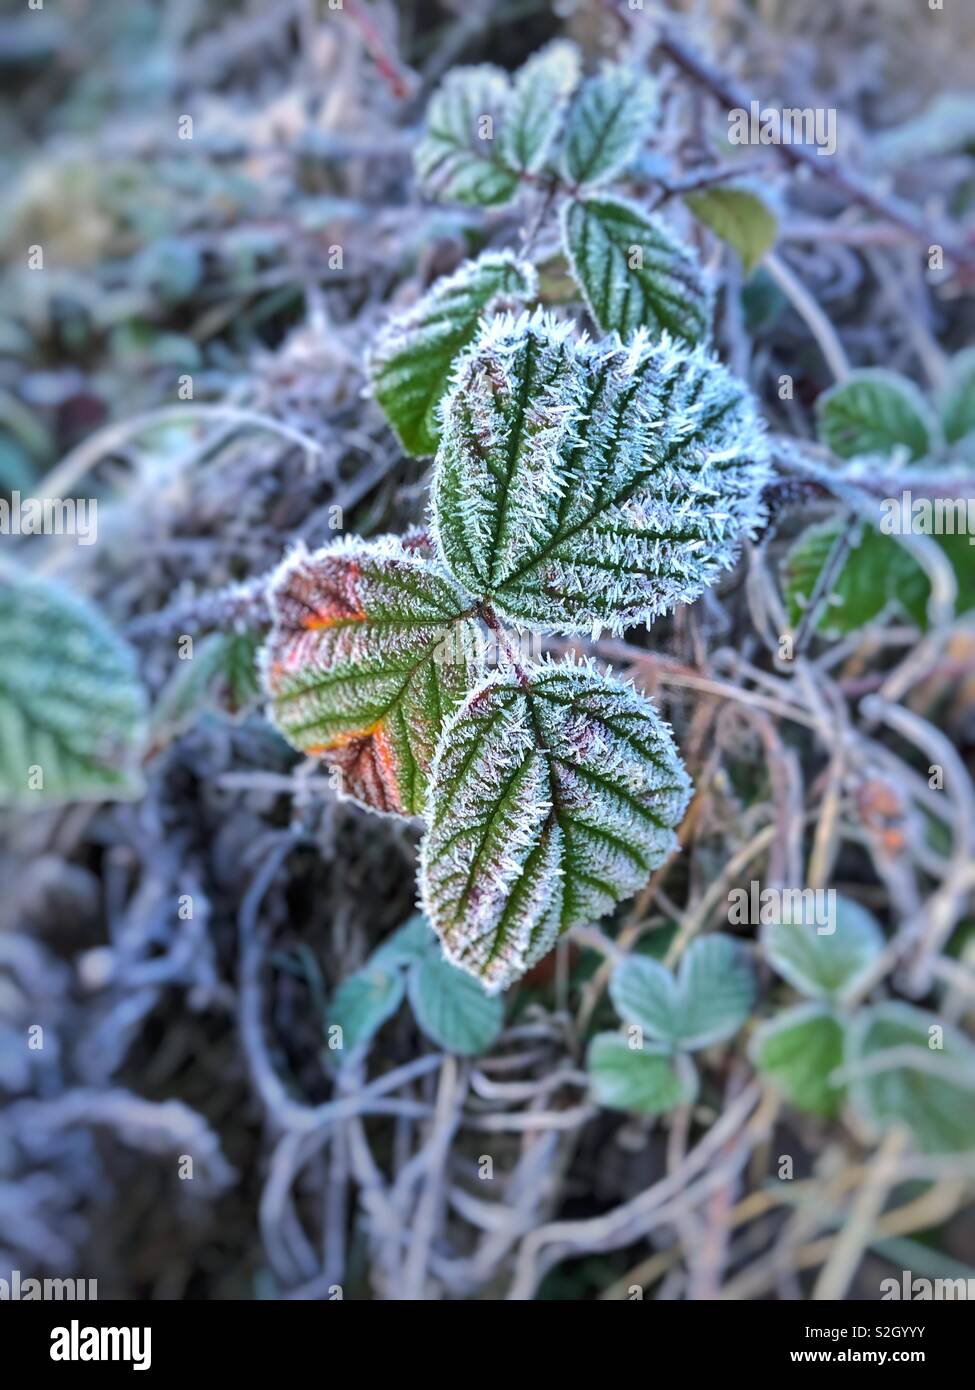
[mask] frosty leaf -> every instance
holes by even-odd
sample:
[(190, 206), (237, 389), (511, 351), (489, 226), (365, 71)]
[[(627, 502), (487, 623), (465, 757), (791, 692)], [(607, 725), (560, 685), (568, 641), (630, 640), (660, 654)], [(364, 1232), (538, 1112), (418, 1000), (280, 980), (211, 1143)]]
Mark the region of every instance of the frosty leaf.
[(453, 69), (429, 102), (427, 128), (415, 152), (415, 166), (424, 191), (437, 198), (469, 205), (501, 205), (511, 200), (519, 186), (518, 174), (504, 165), (498, 138), (512, 94), (508, 77), (502, 69), (489, 65)]
[(571, 184), (578, 186), (605, 182), (624, 170), (633, 158), (650, 129), (656, 113), (656, 88), (652, 80), (631, 68), (608, 64), (599, 75), (584, 82), (573, 103), (569, 113), (561, 159), (562, 171)]
[(603, 333), (617, 331), (624, 339), (642, 327), (656, 338), (664, 332), (692, 344), (704, 341), (710, 333), (711, 293), (706, 275), (694, 249), (679, 242), (660, 219), (650, 216), (628, 201), (607, 195), (595, 195), (583, 200), (567, 200), (562, 211), (562, 240), (572, 273), (583, 293), (591, 315)]
[(461, 1055), (475, 1055), (488, 1049), (499, 1036), (503, 1024), (504, 1006), (501, 997), (489, 995), (478, 981), (443, 957), (431, 933), (435, 949), (427, 953), (411, 967), (408, 983), (409, 1000), (419, 1027), (434, 1043), (448, 1051)]
[[(337, 1065), (343, 1065), (374, 1036), (383, 1023), (395, 1013), (404, 996), (405, 982), (400, 971), (384, 969), (371, 962), (366, 967), (350, 976), (342, 982), (326, 1010), (325, 1026), (326, 1034), (341, 1041), (341, 1046), (330, 1047), (327, 1054)], [(341, 1028), (341, 1035), (333, 1032), (336, 1028)]]
[(606, 625), (617, 631), (697, 597), (736, 558), (738, 543), (761, 519), (760, 490), (766, 478), (765, 437), (746, 389), (700, 349), (690, 353), (667, 340), (651, 348), (641, 336), (627, 348), (612, 339), (600, 345), (572, 341), (569, 328), (538, 313), (517, 322), (500, 317), (458, 364), (454, 385), (444, 402), (444, 431), (434, 473), (432, 502), (435, 539), (451, 572), (472, 595), (489, 598), (503, 617), (573, 633)]
[(668, 730), (649, 703), (631, 687), (601, 675), (590, 666), (565, 663), (534, 668), (522, 678), (507, 668), (495, 672), (470, 696), (444, 730), (432, 770), (428, 833), (421, 848), (420, 884), (425, 908), (450, 959), (494, 988), (505, 987), (547, 953), (562, 931), (602, 916), (637, 889), (676, 846), (674, 832), (688, 801), (689, 784)]
[(0, 585), (0, 803), (42, 804), (47, 801), (132, 798), (142, 793), (140, 763), (145, 737), (146, 700), (131, 650), (93, 606), (67, 590), (24, 575), (3, 573)]
[(506, 252), (485, 254), (461, 266), (453, 275), (438, 280), (430, 291), (408, 311), (393, 318), (378, 337), (367, 362), (374, 393), (406, 450), (413, 455), (433, 454), (440, 436), (439, 404), (448, 385), (454, 357), (473, 340), (482, 318), (500, 309), (519, 306), (535, 296), (537, 279), (533, 266)]
[(777, 219), (758, 195), (743, 187), (717, 186), (685, 195), (685, 201), (696, 217), (736, 250), (741, 258), (746, 275), (754, 270), (774, 243), (777, 232)]
[(955, 356), (951, 361), (945, 386), (939, 396), (939, 408), (945, 440), (954, 445), (975, 432), (975, 348), (969, 348)]
[(872, 914), (853, 900), (837, 895), (833, 912), (822, 913), (818, 921), (809, 903), (801, 895), (795, 905), (784, 904), (778, 920), (767, 925), (764, 937), (765, 950), (770, 963), (779, 974), (803, 994), (815, 998), (822, 997), (841, 1001), (855, 994), (864, 976), (873, 966), (884, 947), (884, 934)]
[(919, 1148), (930, 1153), (969, 1152), (975, 1148), (975, 1046), (960, 1031), (931, 1014), (900, 1002), (888, 1001), (859, 1011), (847, 1029), (846, 1065), (851, 1099), (857, 1114), (869, 1129), (879, 1133), (897, 1124), (906, 1124)]
[(610, 995), (622, 1020), (639, 1026), (647, 1036), (667, 1046), (693, 1050), (713, 1045), (732, 1036), (747, 1020), (756, 995), (753, 970), (740, 944), (729, 936), (715, 935), (694, 940), (685, 952), (677, 978), (659, 962), (642, 956), (628, 956), (615, 968), (610, 983)]
[(619, 1033), (597, 1034), (590, 1043), (586, 1064), (594, 1097), (602, 1106), (648, 1114), (664, 1113), (693, 1102), (697, 1095), (698, 1081), (694, 1065), (686, 1056), (651, 1047), (631, 1047), (627, 1038)]
[(870, 368), (853, 372), (847, 379), (823, 393), (816, 401), (819, 434), (823, 443), (840, 457), (846, 459), (868, 455), (892, 456), (896, 451), (913, 461), (931, 452), (938, 438), (938, 426), (922, 394), (911, 381), (885, 369)]
[(502, 157), (508, 166), (519, 171), (533, 173), (538, 171), (544, 163), (560, 125), (566, 104), (579, 79), (579, 54), (573, 43), (556, 39), (530, 58), (515, 74), (512, 94), (501, 132), (500, 143)]
[(366, 808), (394, 814), (417, 815), (424, 809), (428, 770), (441, 726), (477, 675), (474, 660), (476, 631), (465, 615), (469, 608), (448, 578), (393, 537), (372, 542), (344, 541), (310, 555), (302, 550), (287, 558), (272, 581), (269, 594), (274, 626), (264, 651), (265, 684), (272, 703), (272, 719), (280, 731), (299, 751), (323, 758), (341, 774), (341, 789)]
[(829, 1077), (842, 1066), (844, 1057), (844, 1030), (842, 1025), (826, 1006), (814, 1004), (791, 1007), (761, 1026), (752, 1038), (750, 1054), (757, 1069), (770, 1078), (777, 1090), (791, 1103), (799, 1108), (833, 1118), (838, 1114), (845, 1096), (845, 1087), (831, 1084)]

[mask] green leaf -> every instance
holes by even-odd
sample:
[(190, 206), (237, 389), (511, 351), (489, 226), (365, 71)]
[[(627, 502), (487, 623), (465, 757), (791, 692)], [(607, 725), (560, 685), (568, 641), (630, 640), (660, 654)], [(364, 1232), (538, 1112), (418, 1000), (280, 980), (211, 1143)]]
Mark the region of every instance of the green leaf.
[(143, 794), (140, 764), (146, 736), (146, 700), (132, 651), (91, 604), (60, 586), (4, 570), (0, 582), (0, 802), (39, 806), (52, 801), (128, 799)]
[(793, 891), (792, 899), (784, 902), (779, 921), (767, 924), (764, 935), (764, 946), (769, 962), (779, 975), (808, 997), (842, 1001), (854, 995), (884, 949), (885, 939), (881, 928), (871, 913), (851, 899), (836, 894), (831, 911), (817, 914), (811, 889)]
[(955, 444), (975, 432), (975, 348), (968, 348), (952, 359), (946, 381), (938, 399), (939, 410), (944, 436), (948, 443)]
[[(864, 523), (847, 557), (818, 619), (817, 630), (825, 636), (837, 637), (856, 631), (887, 612), (900, 613), (921, 627), (926, 625), (926, 608), (930, 586), (925, 573), (905, 548), (896, 541)], [(846, 527), (845, 519), (837, 518), (806, 528), (788, 551), (783, 564), (783, 581), (790, 622), (796, 627), (835, 546)]]
[(756, 194), (745, 188), (728, 186), (716, 186), (685, 195), (685, 201), (696, 217), (739, 253), (746, 274), (751, 274), (774, 244), (778, 228), (777, 217)]
[(415, 151), (415, 166), (424, 191), (437, 198), (467, 205), (500, 205), (512, 200), (520, 185), (517, 173), (505, 165), (498, 140), (511, 97), (510, 79), (502, 69), (489, 65), (453, 69), (430, 100), (427, 115), (427, 128)]
[(610, 994), (619, 1015), (625, 1022), (639, 1026), (648, 1037), (667, 1046), (693, 1050), (713, 1045), (734, 1035), (746, 1022), (754, 1002), (756, 990), (754, 975), (745, 951), (735, 939), (721, 934), (695, 939), (683, 955), (678, 979), (658, 961), (642, 956), (627, 956), (615, 969), (610, 981)]
[(201, 711), (212, 707), (236, 715), (256, 702), (261, 692), (257, 659), (261, 639), (254, 631), (210, 633), (196, 644), (191, 658), (179, 661), (172, 675), (163, 688), (152, 710), (153, 737), (171, 737), (190, 724)]
[(439, 941), (429, 922), (422, 913), (415, 913), (372, 953), (370, 963), (387, 968), (412, 964), (431, 954), (440, 955)]
[[(384, 1022), (396, 1012), (405, 994), (405, 981), (400, 971), (382, 969), (372, 962), (347, 978), (338, 988), (327, 1010), (325, 1026), (330, 1045), (326, 1055), (338, 1065), (344, 1065), (369, 1042)], [(341, 1033), (332, 1032), (337, 1028), (341, 1029)]]
[(343, 791), (365, 808), (391, 814), (418, 815), (424, 811), (428, 771), (442, 724), (477, 677), (477, 630), (466, 615), (471, 607), (451, 582), (416, 551), (389, 536), (373, 542), (341, 541), (312, 555), (300, 549), (288, 557), (270, 583), (269, 598), (274, 625), (262, 656), (274, 725), (301, 752), (324, 759), (341, 777)]
[[(818, 619), (817, 630), (826, 637), (837, 637), (858, 630), (883, 615), (900, 615), (925, 630), (930, 583), (924, 571), (905, 546), (893, 537), (863, 524)], [(791, 625), (797, 626), (820, 574), (845, 526), (845, 520), (836, 518), (804, 530), (788, 552), (783, 563), (783, 584)], [(963, 614), (975, 606), (975, 551), (965, 533), (933, 536), (952, 568), (958, 585), (956, 611)]]
[(591, 314), (602, 333), (617, 331), (624, 339), (642, 327), (656, 338), (665, 332), (692, 345), (707, 340), (711, 329), (712, 297), (709, 281), (694, 248), (679, 241), (664, 223), (624, 199), (603, 194), (565, 201), (562, 212), (562, 241), (573, 276), (581, 289)]
[(697, 1074), (690, 1059), (680, 1054), (674, 1055), (662, 1049), (632, 1047), (620, 1033), (598, 1033), (591, 1041), (587, 1056), (587, 1066), (593, 1094), (598, 1103), (609, 1108), (652, 1114), (664, 1113), (693, 1102), (698, 1090)]
[(565, 178), (575, 186), (603, 183), (613, 178), (628, 166), (655, 123), (657, 104), (655, 84), (650, 78), (627, 66), (607, 65), (599, 75), (584, 82), (570, 108), (560, 164)]
[(925, 457), (939, 441), (938, 425), (923, 395), (911, 381), (885, 369), (871, 368), (853, 372), (847, 379), (821, 394), (816, 403), (819, 436), (824, 444), (843, 459), (874, 455), (889, 457), (897, 451), (911, 461)]
[(460, 1055), (476, 1055), (489, 1049), (500, 1034), (503, 1025), (504, 1005), (502, 997), (488, 994), (477, 980), (445, 959), (438, 949), (414, 963), (410, 970), (408, 982), (409, 998), (418, 1026), (439, 1047)]
[[(930, 1153), (969, 1152), (975, 1148), (975, 1048), (967, 1037), (931, 1014), (902, 1003), (888, 1001), (860, 1011), (848, 1027), (846, 1059), (851, 1100), (861, 1121), (872, 1131), (880, 1133), (898, 1123), (906, 1124), (919, 1148)], [(942, 1029), (943, 1048), (931, 1047), (932, 1029)]]
[(532, 266), (507, 252), (482, 254), (477, 260), (464, 263), (453, 275), (438, 280), (430, 291), (408, 311), (393, 318), (380, 333), (367, 361), (374, 394), (404, 447), (413, 456), (434, 453), (440, 438), (439, 404), (448, 386), (455, 357), (473, 341), (482, 319), (501, 310), (521, 306), (537, 294), (537, 277)]
[(830, 1084), (829, 1077), (842, 1066), (844, 1058), (844, 1027), (825, 1005), (805, 1004), (787, 1009), (761, 1026), (752, 1037), (750, 1055), (757, 1069), (769, 1078), (786, 1100), (800, 1109), (835, 1119), (841, 1109), (846, 1093), (845, 1087)]
[(444, 432), (434, 470), (432, 504), (434, 538), (449, 570), (469, 593), (488, 599), (503, 618), (565, 632), (623, 629), (695, 598), (736, 560), (740, 540), (764, 518), (760, 493), (767, 476), (765, 434), (746, 389), (700, 349), (690, 352), (668, 341), (651, 347), (642, 338), (623, 348), (614, 338), (600, 344), (573, 341), (570, 327), (537, 313), (517, 321), (500, 317), (459, 362), (454, 385), (444, 402)]
[(535, 174), (544, 164), (560, 126), (568, 99), (578, 82), (580, 69), (578, 49), (569, 41), (555, 40), (533, 55), (515, 74), (512, 94), (500, 136), (501, 155), (509, 168)]
[(442, 940), (448, 957), (492, 988), (504, 988), (548, 952), (561, 932), (604, 915), (638, 888), (676, 846), (674, 831), (686, 808), (690, 786), (668, 730), (647, 700), (630, 687), (600, 675), (593, 667), (562, 662), (519, 672), (498, 669), (470, 696), (445, 729), (432, 770), (428, 831), (420, 850), (420, 888), (426, 912)]

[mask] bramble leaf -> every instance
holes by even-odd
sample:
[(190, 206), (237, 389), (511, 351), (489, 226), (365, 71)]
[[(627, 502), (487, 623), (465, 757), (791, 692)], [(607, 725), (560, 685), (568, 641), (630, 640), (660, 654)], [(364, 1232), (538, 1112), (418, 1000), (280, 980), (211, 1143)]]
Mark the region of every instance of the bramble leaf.
[(751, 274), (774, 244), (778, 228), (777, 218), (759, 196), (747, 188), (720, 185), (686, 194), (684, 200), (696, 217), (739, 253), (746, 276)]
[(938, 399), (939, 410), (944, 436), (948, 443), (955, 444), (975, 433), (975, 348), (969, 348), (955, 355), (950, 364), (946, 381)]
[(609, 987), (614, 1006), (624, 1022), (638, 1025), (648, 1037), (670, 1047), (693, 1050), (713, 1045), (732, 1036), (746, 1022), (756, 994), (754, 974), (744, 950), (736, 940), (724, 935), (714, 935), (693, 940), (682, 959), (678, 978), (657, 961), (644, 956), (628, 956), (615, 967)]
[(415, 152), (415, 168), (425, 192), (435, 197), (468, 205), (498, 206), (512, 200), (519, 187), (518, 173), (504, 165), (498, 139), (512, 95), (508, 75), (501, 69), (491, 65), (457, 68), (449, 72), (429, 103), (426, 130)]
[(568, 99), (578, 83), (580, 70), (579, 54), (574, 44), (564, 40), (555, 40), (533, 55), (515, 74), (512, 93), (500, 135), (501, 156), (509, 167), (522, 172), (536, 173), (544, 164), (560, 126)]
[(651, 347), (641, 335), (625, 348), (614, 338), (600, 344), (572, 341), (569, 327), (539, 313), (519, 320), (499, 317), (458, 364), (454, 385), (444, 402), (444, 431), (434, 470), (432, 505), (434, 537), (450, 573), (473, 595), (488, 598), (505, 618), (569, 633), (608, 627), (616, 632), (697, 597), (736, 557), (738, 545), (763, 517), (760, 494), (767, 475), (765, 436), (746, 388), (701, 350), (690, 352), (666, 341)]
[(300, 752), (321, 757), (341, 774), (344, 791), (367, 809), (402, 815), (421, 815), (425, 803), (428, 771), (443, 722), (477, 678), (477, 630), (467, 617), (469, 606), (450, 581), (415, 550), (389, 536), (377, 541), (341, 541), (312, 555), (301, 550), (288, 557), (271, 582), (269, 597), (274, 625), (262, 657), (274, 725)]
[(698, 1092), (698, 1078), (693, 1063), (683, 1054), (672, 1054), (663, 1048), (645, 1047), (631, 1048), (626, 1038), (619, 1033), (606, 1032), (595, 1035), (589, 1046), (586, 1064), (595, 1100), (605, 1107), (649, 1114), (664, 1113), (693, 1102)]
[(453, 274), (440, 280), (408, 311), (391, 319), (379, 335), (368, 357), (368, 368), (375, 396), (406, 450), (413, 455), (434, 454), (440, 437), (439, 404), (449, 384), (452, 365), (458, 354), (473, 341), (482, 318), (500, 310), (520, 307), (536, 295), (537, 277), (533, 267), (508, 252), (488, 253), (464, 264)]
[(804, 899), (793, 906), (785, 902), (779, 921), (770, 923), (765, 927), (764, 944), (767, 957), (775, 971), (802, 993), (812, 998), (826, 998), (841, 1001), (855, 994), (865, 973), (871, 969), (884, 948), (885, 940), (882, 930), (873, 915), (854, 900), (838, 895), (826, 922), (815, 921)]
[(689, 799), (689, 783), (668, 730), (644, 696), (588, 666), (565, 663), (533, 667), (526, 673), (500, 668), (470, 695), (445, 728), (432, 769), (427, 833), (420, 850), (420, 884), (424, 907), (450, 958), (493, 989), (505, 987), (548, 952), (562, 931), (602, 916), (640, 887), (677, 844), (674, 832)]
[(712, 297), (707, 276), (693, 248), (678, 241), (665, 223), (623, 199), (599, 193), (580, 200), (567, 200), (562, 209), (562, 242), (572, 273), (601, 332), (617, 331), (624, 339), (642, 327), (656, 338), (665, 332), (692, 345), (706, 340), (710, 333)]
[(575, 186), (603, 183), (623, 171), (633, 159), (655, 118), (657, 106), (656, 85), (650, 78), (622, 65), (606, 65), (600, 74), (583, 82), (571, 106), (567, 121), (561, 160), (563, 175)]
[(758, 1070), (769, 1077), (776, 1088), (787, 1100), (800, 1109), (835, 1118), (841, 1108), (846, 1092), (845, 1087), (831, 1084), (829, 1078), (844, 1063), (844, 1026), (826, 1006), (819, 1004), (805, 1004), (789, 1008), (760, 1026), (751, 1040), (750, 1055)]
[(846, 1057), (850, 1095), (855, 1111), (870, 1130), (881, 1132), (900, 1122), (909, 1128), (919, 1148), (928, 1153), (969, 1152), (975, 1148), (975, 1047), (963, 1033), (927, 1012), (893, 1000), (859, 1011), (848, 1027)]
[(816, 403), (819, 437), (834, 453), (844, 459), (873, 455), (889, 456), (898, 451), (914, 461), (929, 453), (939, 440), (938, 424), (923, 395), (910, 380), (886, 369), (869, 368), (855, 371), (845, 380), (821, 394)]
[(445, 958), (431, 931), (430, 939), (434, 947), (410, 968), (408, 983), (409, 1000), (419, 1027), (434, 1043), (448, 1051), (461, 1055), (475, 1055), (488, 1049), (499, 1036), (503, 1024), (504, 1006), (502, 997), (488, 994), (480, 982)]
[(0, 584), (0, 802), (42, 805), (52, 801), (129, 799), (142, 794), (140, 762), (146, 735), (146, 699), (132, 652), (95, 607), (62, 587), (23, 574), (3, 572)]

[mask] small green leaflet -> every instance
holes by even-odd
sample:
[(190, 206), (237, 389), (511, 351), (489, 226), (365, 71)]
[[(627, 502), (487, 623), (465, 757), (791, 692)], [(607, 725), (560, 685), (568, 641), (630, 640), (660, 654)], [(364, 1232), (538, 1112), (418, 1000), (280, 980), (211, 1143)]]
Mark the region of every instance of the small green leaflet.
[(597, 630), (601, 624), (616, 632), (697, 597), (737, 556), (738, 544), (762, 519), (761, 490), (767, 476), (767, 444), (746, 388), (702, 351), (689, 352), (668, 341), (651, 347), (642, 336), (626, 347), (613, 338), (599, 344), (573, 341), (570, 327), (539, 313), (522, 319), (498, 318), (458, 364), (454, 385), (444, 402), (444, 430), (431, 488), (434, 537), (445, 564), (468, 593), (489, 600), (503, 618), (568, 633)]
[(530, 58), (517, 72), (500, 136), (501, 153), (506, 165), (520, 172), (536, 173), (544, 164), (560, 127), (567, 102), (579, 79), (580, 67), (579, 54), (574, 44), (563, 40), (555, 40)]
[[(898, 542), (864, 523), (859, 530), (830, 593), (823, 604), (817, 628), (824, 636), (841, 636), (865, 626), (887, 610), (902, 612), (920, 626), (924, 624), (929, 586), (926, 576), (911, 556)], [(793, 544), (783, 562), (783, 586), (791, 625), (796, 628), (820, 575), (847, 525), (841, 517), (808, 527)]]
[(696, 1050), (726, 1040), (739, 1030), (747, 1020), (756, 996), (755, 976), (745, 952), (739, 942), (725, 935), (716, 935), (695, 939), (684, 953), (677, 978), (659, 962), (644, 956), (629, 955), (615, 968), (608, 987), (616, 1010), (625, 1023), (638, 1026), (647, 1037), (668, 1047)]
[(870, 368), (853, 372), (847, 379), (823, 393), (816, 402), (819, 435), (823, 443), (843, 459), (875, 455), (891, 458), (896, 454), (915, 460), (925, 457), (941, 440), (938, 424), (923, 395), (910, 380), (886, 369)]
[(342, 981), (326, 1010), (325, 1029), (329, 1042), (327, 1057), (337, 1065), (344, 1065), (369, 1043), (382, 1024), (396, 1012), (404, 996), (405, 982), (400, 971), (382, 969), (373, 962)]
[(684, 195), (685, 201), (695, 216), (739, 253), (746, 275), (751, 274), (774, 244), (777, 233), (777, 219), (758, 195), (745, 188), (729, 186), (717, 186)]
[(341, 776), (341, 790), (367, 809), (408, 816), (422, 814), (426, 800), (427, 774), (441, 726), (477, 677), (477, 629), (467, 616), (470, 607), (449, 579), (421, 555), (394, 537), (374, 541), (344, 540), (311, 555), (300, 549), (286, 559), (268, 587), (274, 625), (263, 654), (265, 685), (271, 700), (271, 720), (292, 745), (308, 755), (323, 757)]
[(574, 186), (602, 184), (624, 171), (655, 124), (657, 104), (655, 84), (650, 78), (622, 65), (607, 65), (599, 75), (584, 82), (570, 108), (561, 157), (561, 168), (566, 179)]
[(764, 933), (764, 947), (769, 961), (778, 974), (808, 997), (843, 1001), (856, 993), (864, 976), (874, 966), (885, 945), (884, 934), (872, 913), (851, 899), (836, 894), (832, 909), (823, 914), (828, 920), (817, 920), (801, 890), (795, 890), (800, 900), (794, 908), (783, 910), (778, 921), (767, 924)]
[(665, 1049), (650, 1047), (631, 1047), (628, 1039), (621, 1034), (607, 1032), (598, 1034), (590, 1042), (586, 1064), (594, 1097), (599, 1104), (611, 1108), (647, 1114), (660, 1114), (693, 1102), (698, 1092), (698, 1079), (693, 1063), (683, 1054), (673, 1055)]
[(526, 674), (500, 668), (472, 693), (444, 730), (432, 771), (428, 830), (420, 849), (420, 886), (424, 907), (451, 960), (478, 977), (491, 989), (504, 988), (547, 953), (561, 933), (604, 915), (639, 887), (676, 846), (675, 830), (689, 799), (689, 783), (669, 732), (647, 700), (630, 687), (600, 674), (591, 666), (566, 663), (531, 668)]
[(408, 988), (410, 1001), (418, 1026), (438, 1046), (458, 1055), (476, 1055), (487, 1050), (499, 1035), (503, 1024), (504, 1004), (502, 997), (488, 994), (479, 981), (444, 958), (435, 936), (427, 929), (432, 948), (410, 970)]
[(501, 310), (521, 307), (537, 293), (537, 278), (533, 267), (509, 253), (488, 253), (462, 265), (454, 274), (441, 279), (408, 311), (391, 319), (379, 335), (369, 355), (367, 365), (376, 398), (407, 451), (414, 456), (434, 454), (440, 437), (439, 404), (448, 386), (455, 357), (475, 338), (481, 319)]
[[(487, 994), (478, 981), (443, 958), (439, 942), (428, 921), (417, 913), (373, 953), (367, 965), (342, 982), (327, 1010), (326, 1031), (330, 1040), (330, 1052), (341, 1066), (374, 1036), (383, 1023), (394, 1014), (406, 992), (419, 1029), (437, 1046), (458, 1055), (475, 1055), (488, 1050), (502, 1033), (504, 1006), (502, 999)], [(331, 1031), (337, 1023), (342, 1028), (341, 1048), (335, 1048)]]
[[(864, 523), (845, 561), (819, 617), (817, 630), (826, 637), (842, 636), (857, 630), (885, 614), (901, 615), (923, 630), (927, 627), (927, 607), (930, 590), (929, 578), (908, 549), (891, 534), (883, 534)], [(797, 626), (819, 576), (846, 524), (840, 517), (808, 527), (793, 544), (783, 562), (782, 576), (790, 623)], [(975, 547), (971, 547), (966, 533), (933, 536), (953, 568), (958, 587), (956, 611), (963, 614), (975, 606)]]
[(881, 1132), (896, 1124), (906, 1124), (920, 1150), (931, 1153), (968, 1153), (975, 1149), (975, 1046), (961, 1032), (927, 1012), (899, 1002), (888, 1001), (860, 1011), (847, 1028), (846, 1070), (853, 1108), (870, 1131)]
[(171, 738), (191, 723), (203, 711), (211, 707), (236, 716), (256, 702), (261, 694), (257, 661), (260, 639), (256, 632), (213, 632), (196, 644), (191, 658), (177, 662), (174, 672), (163, 688), (152, 710), (152, 727), (154, 740)]
[(954, 357), (950, 363), (947, 379), (938, 399), (939, 410), (944, 436), (949, 444), (955, 444), (975, 433), (975, 348), (968, 348)]
[(655, 339), (665, 332), (692, 345), (706, 341), (711, 331), (712, 295), (709, 280), (694, 249), (678, 240), (664, 222), (622, 198), (600, 194), (566, 201), (562, 210), (562, 240), (572, 273), (601, 332), (615, 331), (625, 338), (643, 327)]
[(129, 799), (141, 795), (143, 788), (140, 766), (146, 735), (146, 699), (132, 651), (91, 604), (57, 585), (5, 570), (0, 582), (0, 803), (42, 806), (52, 801)]
[(458, 68), (449, 73), (431, 99), (427, 114), (427, 128), (415, 152), (415, 168), (425, 192), (438, 198), (468, 205), (498, 205), (511, 201), (519, 186), (518, 174), (504, 164), (496, 137), (503, 123), (510, 94), (509, 78), (503, 70), (488, 64), (476, 67)]
[(800, 1109), (835, 1118), (841, 1109), (846, 1092), (844, 1087), (831, 1084), (829, 1078), (844, 1064), (844, 1026), (826, 1006), (818, 1004), (804, 1004), (787, 1009), (758, 1028), (751, 1041), (750, 1056), (757, 1069), (769, 1078), (786, 1100)]

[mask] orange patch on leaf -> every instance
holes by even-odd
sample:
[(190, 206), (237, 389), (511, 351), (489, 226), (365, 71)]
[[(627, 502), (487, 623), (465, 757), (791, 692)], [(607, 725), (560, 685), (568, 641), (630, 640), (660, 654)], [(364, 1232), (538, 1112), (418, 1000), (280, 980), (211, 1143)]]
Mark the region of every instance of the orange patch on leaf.
[(324, 745), (315, 745), (304, 750), (308, 755), (324, 757), (330, 767), (340, 770), (346, 792), (365, 805), (380, 811), (407, 814), (401, 796), (396, 755), (381, 720), (360, 731), (345, 731)]

